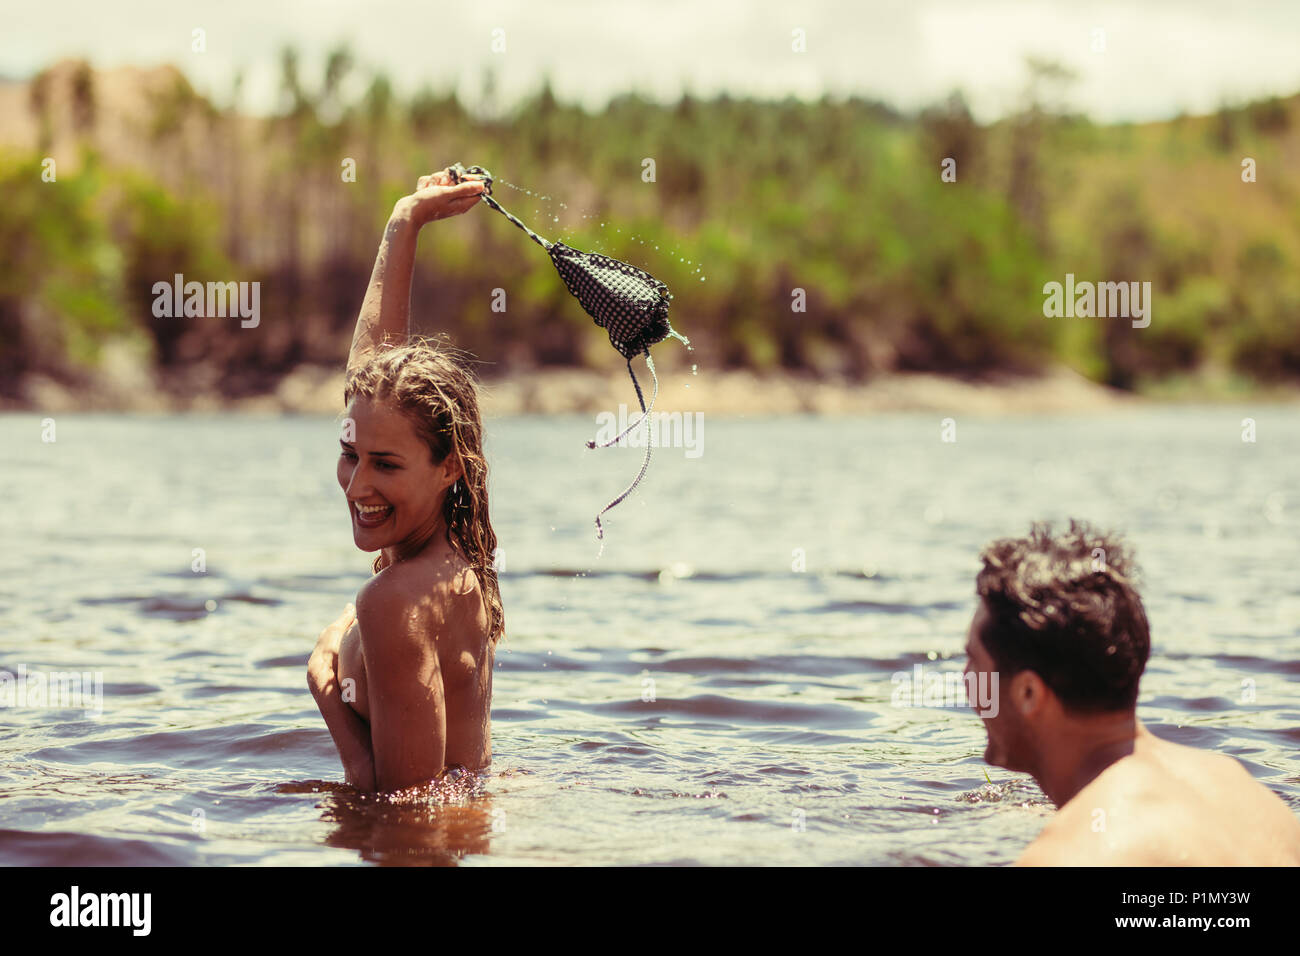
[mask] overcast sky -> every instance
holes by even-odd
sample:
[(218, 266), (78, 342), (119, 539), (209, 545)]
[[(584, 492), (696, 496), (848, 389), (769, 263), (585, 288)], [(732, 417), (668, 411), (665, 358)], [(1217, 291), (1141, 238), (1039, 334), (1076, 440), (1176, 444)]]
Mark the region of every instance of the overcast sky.
[[(535, 90), (546, 73), (558, 98), (598, 108), (610, 95), (634, 89), (658, 99), (676, 99), (681, 93), (816, 97), (826, 91), (872, 96), (907, 110), (930, 103), (961, 86), (980, 119), (991, 119), (1014, 106), (1025, 77), (1023, 58), (1029, 54), (1057, 60), (1080, 73), (1068, 101), (1100, 120), (1165, 118), (1180, 111), (1209, 112), (1225, 100), (1300, 91), (1300, 0), (1142, 0), (1128, 3), (1051, 0), (829, 0), (800, 3), (765, 0), (475, 0), (448, 3), (431, 0), (199, 0), (179, 3), (154, 0), (1, 0), (5, 36), (0, 42), (0, 74), (22, 78), (63, 56), (86, 56), (97, 67), (175, 63), (205, 92), (225, 103), (235, 70), (246, 71), (243, 108), (258, 112), (275, 108), (279, 50), (289, 42), (298, 47), (309, 84), (316, 84), (325, 52), (346, 39), (364, 72), (381, 66), (403, 93), (426, 83), (454, 88), (469, 106), (479, 104), (486, 70), (493, 69), (503, 103)], [(191, 31), (205, 29), (207, 52), (191, 52)], [(795, 29), (806, 31), (806, 53), (791, 50)], [(495, 29), (504, 30), (505, 52), (492, 52)], [(1093, 50), (1096, 37), (1104, 37), (1104, 51)]]

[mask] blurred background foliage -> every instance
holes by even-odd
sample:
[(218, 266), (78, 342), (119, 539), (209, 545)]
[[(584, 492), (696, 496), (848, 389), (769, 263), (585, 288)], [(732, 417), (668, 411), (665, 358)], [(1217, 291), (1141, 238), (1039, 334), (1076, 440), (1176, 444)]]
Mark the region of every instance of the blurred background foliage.
[[(1297, 200), (1297, 97), (1223, 106), (1215, 115), (1100, 127), (1060, 106), (1071, 77), (1056, 65), (1030, 60), (1020, 110), (991, 126), (975, 122), (960, 92), (912, 117), (867, 99), (756, 101), (721, 96), (660, 105), (628, 92), (595, 115), (556, 100), (548, 84), (506, 115), (472, 115), (451, 94), (427, 87), (404, 99), (381, 73), (361, 77), (348, 49), (337, 48), (318, 77), (304, 77), (292, 48), (281, 54), (281, 111), (263, 119), (239, 114), (240, 76), (221, 106), (202, 96), (172, 67), (150, 74), (144, 109), (131, 110), (99, 94), (99, 75), (77, 60), (60, 62), (28, 83), (24, 102), (35, 143), (0, 142), (0, 394), (12, 395), (30, 371), (70, 380), (96, 365), (106, 342), (127, 343), (165, 378), (204, 381), (228, 396), (256, 393), (299, 365), (342, 362), (388, 212), (420, 175), (458, 161), (486, 166), (499, 177), (493, 195), (543, 235), (634, 262), (666, 281), (674, 291), (673, 322), (697, 347), (694, 357), (665, 349), (666, 360), (849, 379), (917, 369), (975, 378), (1068, 365), (1097, 381), (1132, 390), (1214, 369), (1262, 382), (1300, 378), (1300, 204)], [(485, 207), (423, 231), (412, 301), (422, 331), (445, 331), (499, 375), (536, 366), (608, 365), (608, 342), (563, 288), (546, 256), (502, 218)], [(1121, 320), (1044, 318), (1042, 286), (1070, 272), (1080, 281), (1151, 281), (1154, 298), (1151, 326), (1140, 330)], [(232, 318), (155, 318), (152, 287), (177, 273), (189, 280), (261, 282), (261, 324), (246, 331)], [(1258, 183), (1242, 183), (1240, 162), (1249, 155), (1258, 163)], [(47, 155), (59, 160), (57, 184), (40, 178)], [(955, 159), (957, 182), (940, 181), (943, 159)], [(498, 287), (509, 297), (504, 314), (489, 308)], [(356, 183), (341, 177), (345, 157), (356, 162)], [(656, 182), (641, 179), (645, 158), (655, 160)], [(806, 294), (806, 312), (791, 311), (796, 287)]]

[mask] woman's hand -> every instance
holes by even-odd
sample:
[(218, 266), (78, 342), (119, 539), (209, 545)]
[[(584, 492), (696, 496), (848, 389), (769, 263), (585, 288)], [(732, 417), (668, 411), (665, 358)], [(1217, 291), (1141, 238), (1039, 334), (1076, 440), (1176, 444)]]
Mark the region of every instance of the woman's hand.
[(376, 790), (376, 774), (369, 728), (359, 715), (341, 697), (337, 673), (337, 665), (341, 641), (356, 619), (355, 606), (348, 603), (341, 616), (321, 632), (308, 664), (308, 684), (338, 750), (347, 782), (363, 791), (370, 792)]
[(308, 668), (309, 676), (320, 686), (335, 678), (336, 674), (339, 649), (343, 637), (356, 619), (355, 606), (349, 602), (339, 618), (322, 630), (309, 660)]
[(417, 227), (421, 227), (429, 222), (464, 213), (479, 201), (479, 197), (485, 190), (485, 184), (479, 179), (466, 179), (458, 184), (453, 184), (448, 168), (435, 173), (419, 177), (416, 191), (398, 201), (394, 212), (408, 215)]

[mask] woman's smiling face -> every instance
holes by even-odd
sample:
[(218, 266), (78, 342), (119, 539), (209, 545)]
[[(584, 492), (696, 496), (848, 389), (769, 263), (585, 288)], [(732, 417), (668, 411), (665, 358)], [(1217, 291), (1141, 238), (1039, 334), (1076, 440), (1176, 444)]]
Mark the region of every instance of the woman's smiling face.
[(354, 427), (344, 429), (337, 471), (338, 480), (347, 498), (355, 544), (362, 551), (371, 552), (404, 544), (421, 545), (429, 539), (442, 521), (441, 508), (445, 490), (459, 477), (453, 466), (455, 456), (449, 455), (441, 465), (434, 465), (429, 445), (417, 435), (414, 425), (402, 412), (387, 404), (358, 397), (351, 402), (346, 413)]

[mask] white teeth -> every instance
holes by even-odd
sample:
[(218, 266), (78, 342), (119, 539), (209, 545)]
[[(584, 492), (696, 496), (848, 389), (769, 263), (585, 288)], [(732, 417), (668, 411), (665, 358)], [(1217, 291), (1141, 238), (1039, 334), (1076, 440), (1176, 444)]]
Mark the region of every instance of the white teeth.
[(389, 510), (389, 506), (383, 505), (368, 505), (356, 504), (357, 510), (362, 514), (375, 514)]

